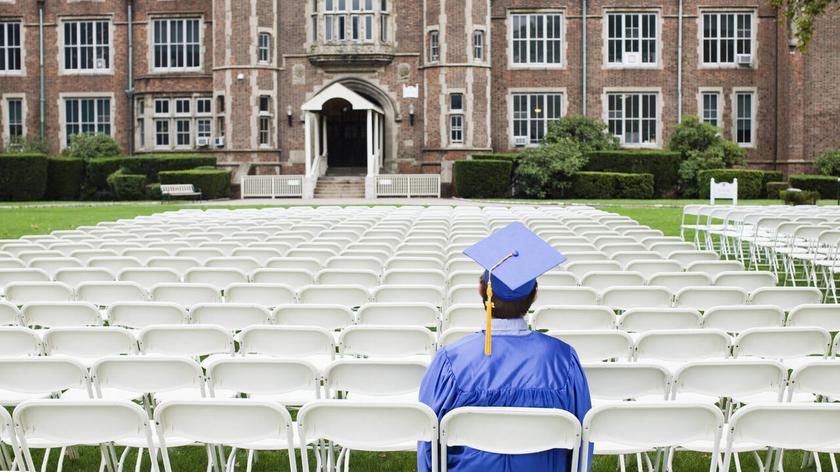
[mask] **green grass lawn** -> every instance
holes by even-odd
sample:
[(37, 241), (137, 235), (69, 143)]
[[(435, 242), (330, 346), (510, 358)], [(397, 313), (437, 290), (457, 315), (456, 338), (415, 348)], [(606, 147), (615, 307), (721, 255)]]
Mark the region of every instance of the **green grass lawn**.
[[(13, 238), (29, 234), (42, 234), (61, 229), (71, 229), (76, 227), (178, 209), (185, 207), (174, 205), (147, 205), (139, 204), (126, 206), (98, 206), (33, 208), (24, 206), (17, 208), (0, 208), (0, 239)], [(605, 210), (628, 216), (644, 224), (663, 231), (667, 235), (678, 235), (681, 215), (681, 207), (651, 208), (649, 201), (604, 201), (593, 204), (610, 202)], [(413, 453), (357, 453), (352, 454), (352, 470), (360, 472), (391, 472), (415, 470), (415, 457)], [(206, 467), (206, 454), (202, 448), (181, 448), (171, 451), (173, 470), (180, 472), (203, 472)], [(68, 472), (89, 472), (99, 469), (99, 450), (95, 448), (80, 448), (79, 459), (65, 459), (64, 470)], [(674, 469), (679, 472), (702, 472), (709, 469), (709, 455), (690, 453), (677, 453)], [(254, 471), (289, 471), (287, 456), (283, 453), (262, 453)], [(598, 457), (594, 463), (593, 472), (614, 472), (617, 468), (617, 460), (613, 457)], [(785, 469), (790, 470), (800, 470), (801, 453), (790, 453), (785, 455)], [(758, 468), (750, 456), (746, 454), (742, 457), (743, 472), (757, 472)], [(56, 470), (57, 454), (54, 450), (48, 471)], [(126, 470), (133, 470), (135, 454), (130, 454)], [(636, 470), (634, 458), (628, 458), (629, 470)], [(240, 469), (244, 470), (244, 456), (240, 457)], [(35, 461), (39, 466), (41, 454), (39, 450)], [(683, 201), (661, 201), (672, 205)], [(831, 467), (824, 456), (823, 467)], [(147, 463), (142, 470), (150, 470)], [(813, 471), (814, 467), (801, 470)]]

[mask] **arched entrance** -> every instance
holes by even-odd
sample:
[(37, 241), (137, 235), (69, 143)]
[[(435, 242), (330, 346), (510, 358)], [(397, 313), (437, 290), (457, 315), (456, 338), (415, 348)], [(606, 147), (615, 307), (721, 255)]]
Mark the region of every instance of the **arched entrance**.
[(367, 142), (367, 113), (363, 110), (354, 110), (350, 102), (341, 98), (335, 98), (330, 100), (323, 105), (321, 114), (328, 124), (326, 128), (327, 147), (330, 151), (327, 157), (328, 173), (347, 175), (351, 174), (364, 175), (367, 170), (367, 158), (366, 154)]

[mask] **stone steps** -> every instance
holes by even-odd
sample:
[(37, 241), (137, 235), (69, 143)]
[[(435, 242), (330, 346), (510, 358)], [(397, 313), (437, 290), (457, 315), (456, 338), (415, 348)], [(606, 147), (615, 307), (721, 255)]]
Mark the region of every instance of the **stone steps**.
[(354, 177), (322, 177), (317, 183), (314, 194), (315, 198), (364, 198), (365, 194), (364, 178)]

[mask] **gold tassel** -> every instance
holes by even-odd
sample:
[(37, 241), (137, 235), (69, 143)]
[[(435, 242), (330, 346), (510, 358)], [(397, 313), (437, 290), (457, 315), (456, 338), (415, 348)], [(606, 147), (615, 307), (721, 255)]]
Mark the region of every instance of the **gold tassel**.
[(510, 258), (518, 256), (518, 252), (512, 252), (503, 258), (488, 271), (486, 286), (487, 284), (486, 295), (487, 299), (485, 303), (486, 309), (486, 324), (485, 347), (484, 351), (486, 356), (490, 356), (492, 352), (492, 321), (492, 313), (493, 305), (492, 300), (493, 296), (492, 283), (492, 272)]

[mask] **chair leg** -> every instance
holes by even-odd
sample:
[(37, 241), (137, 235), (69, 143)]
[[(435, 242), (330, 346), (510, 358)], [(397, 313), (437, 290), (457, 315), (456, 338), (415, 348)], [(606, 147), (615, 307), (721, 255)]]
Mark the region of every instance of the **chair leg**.
[(734, 453), (734, 460), (736, 471), (737, 472), (741, 472), (741, 466), (738, 452)]
[(246, 472), (252, 472), (255, 456), (255, 451), (253, 450), (249, 450), (248, 452), (247, 463)]
[(620, 472), (626, 472), (626, 468), (624, 455), (620, 455), (618, 456), (619, 462), (619, 468)]
[(837, 464), (836, 459), (834, 453), (829, 453), (830, 462), (832, 467), (832, 472), (838, 472)]
[(818, 453), (814, 452), (811, 456), (811, 453), (806, 455), (810, 456), (815, 459), (815, 462), (816, 472), (822, 472), (822, 468), (821, 463), (819, 459)]
[(64, 460), (66, 453), (66, 448), (62, 447), (59, 451), (59, 457), (58, 461), (57, 472), (62, 472), (63, 470), (63, 466)]
[[(135, 468), (135, 472), (141, 472), (144, 449), (139, 447), (137, 455)], [(152, 457), (151, 454), (151, 450), (150, 453), (150, 461), (155, 461), (157, 457)]]

